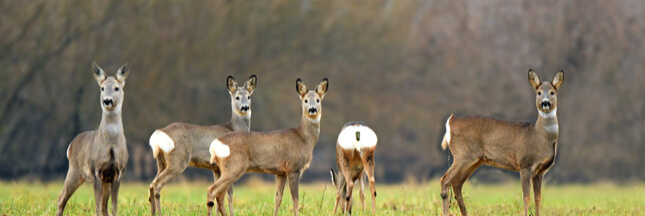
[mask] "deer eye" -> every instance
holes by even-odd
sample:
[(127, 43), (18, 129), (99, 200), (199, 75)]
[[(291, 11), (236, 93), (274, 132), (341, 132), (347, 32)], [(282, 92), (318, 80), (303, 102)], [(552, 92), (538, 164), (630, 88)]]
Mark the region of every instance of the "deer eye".
[(303, 101), (306, 103), (308, 103), (308, 100), (306, 99)]
[(119, 91), (119, 87), (115, 87), (115, 91)]
[(316, 102), (319, 103), (320, 101), (320, 99), (316, 99)]
[(550, 94), (552, 96), (555, 94), (554, 91), (551, 91)]
[(104, 87), (101, 87), (101, 91), (104, 91)]
[(538, 93), (537, 91), (537, 95), (541, 95), (542, 94), (540, 90)]
[(248, 97), (246, 98), (250, 100), (250, 96), (246, 96)]
[(236, 100), (240, 100), (240, 97), (238, 96), (236, 96)]

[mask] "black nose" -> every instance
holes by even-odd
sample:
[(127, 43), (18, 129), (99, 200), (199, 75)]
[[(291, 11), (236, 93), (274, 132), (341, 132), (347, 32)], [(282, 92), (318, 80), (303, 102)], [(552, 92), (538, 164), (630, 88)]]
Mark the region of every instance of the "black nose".
[(104, 105), (108, 106), (112, 106), (114, 105), (114, 101), (111, 99), (104, 99), (103, 102)]
[(240, 109), (241, 111), (246, 112), (250, 110), (250, 107), (247, 105), (243, 105)]
[(542, 107), (550, 107), (551, 105), (550, 101), (543, 101), (541, 104)]
[(308, 112), (310, 113), (308, 114), (316, 114), (317, 113), (317, 109), (314, 107), (310, 108), (309, 108)]

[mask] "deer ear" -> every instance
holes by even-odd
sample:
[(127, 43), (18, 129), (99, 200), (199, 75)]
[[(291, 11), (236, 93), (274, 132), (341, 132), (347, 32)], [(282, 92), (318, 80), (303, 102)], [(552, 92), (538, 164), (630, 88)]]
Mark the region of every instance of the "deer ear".
[(257, 82), (257, 76), (255, 75), (253, 75), (249, 77), (249, 78), (246, 82), (244, 86), (250, 94), (252, 94), (256, 86)]
[(129, 69), (126, 61), (126, 63), (121, 66), (117, 71), (116, 77), (119, 82), (120, 82), (122, 87), (125, 85), (125, 81), (127, 77), (129, 74)]
[(230, 74), (227, 78), (227, 84), (226, 84), (230, 94), (232, 94), (237, 90), (238, 86), (238, 84)]
[(552, 85), (557, 89), (562, 85), (564, 78), (564, 71), (562, 70), (560, 70), (554, 77), (552, 81)]
[(528, 73), (528, 77), (529, 83), (534, 87), (532, 88), (537, 89), (540, 85), (541, 83), (539, 78), (537, 74), (531, 69), (529, 69)]
[(305, 83), (299, 78), (298, 78), (296, 82), (296, 89), (300, 97), (305, 97), (304, 96), (308, 91), (308, 90)]
[(316, 93), (320, 96), (321, 100), (323, 99), (328, 89), (328, 84), (329, 82), (327, 78), (324, 78), (318, 85), (315, 90)]
[(92, 64), (92, 69), (94, 77), (99, 85), (101, 85), (104, 80), (106, 79), (105, 74), (102, 68), (98, 66), (94, 61)]

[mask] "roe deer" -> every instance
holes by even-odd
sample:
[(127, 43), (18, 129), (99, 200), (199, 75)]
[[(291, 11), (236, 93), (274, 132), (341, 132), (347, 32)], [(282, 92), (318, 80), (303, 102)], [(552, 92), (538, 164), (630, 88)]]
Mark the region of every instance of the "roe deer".
[(321, 103), (328, 88), (328, 79), (324, 78), (313, 91), (308, 90), (304, 82), (298, 78), (296, 82), (296, 89), (302, 102), (302, 115), (300, 125), (296, 128), (267, 132), (233, 132), (220, 137), (212, 141), (210, 148), (211, 157), (210, 162), (218, 164), (221, 171), (221, 177), (207, 190), (207, 197), (208, 215), (210, 216), (214, 205), (213, 198), (217, 198), (218, 212), (222, 215), (227, 215), (222, 205), (226, 190), (237, 180), (247, 172), (275, 173), (277, 186), (276, 190), (274, 215), (277, 215), (281, 202), (286, 179), (288, 178), (295, 215), (299, 213), (298, 208), (299, 196), (298, 191), (300, 175), (309, 167), (314, 147), (319, 138), (320, 130), (320, 123), (322, 112)]
[(128, 161), (128, 153), (124, 133), (121, 114), (124, 97), (124, 89), (125, 81), (129, 73), (126, 63), (119, 68), (115, 77), (106, 77), (104, 71), (96, 63), (92, 63), (94, 76), (100, 87), (100, 103), (102, 110), (102, 116), (100, 124), (97, 130), (84, 132), (75, 137), (69, 145), (67, 151), (67, 155), (69, 162), (69, 167), (62, 191), (58, 199), (58, 206), (57, 215), (63, 215), (67, 201), (81, 184), (86, 181), (93, 183), (97, 215), (108, 215), (108, 198), (112, 196), (112, 214), (117, 216), (117, 204), (120, 181)]
[(354, 182), (358, 181), (360, 184), (360, 191), (359, 195), (362, 203), (362, 208), (365, 209), (364, 182), (364, 176), (368, 177), (372, 194), (372, 211), (374, 214), (375, 208), (375, 199), (376, 195), (374, 173), (374, 152), (378, 140), (376, 134), (362, 122), (350, 122), (345, 124), (338, 137), (336, 150), (337, 160), (338, 178), (332, 169), (330, 170), (333, 184), (337, 187), (337, 191), (333, 214), (335, 215), (339, 204), (343, 213), (347, 212), (351, 215), (352, 201), (352, 195)]
[[(176, 122), (156, 131), (151, 135), (149, 143), (151, 147), (158, 166), (158, 172), (151, 184), (149, 188), (149, 199), (152, 215), (161, 214), (160, 199), (160, 191), (164, 185), (176, 176), (182, 173), (189, 166), (213, 170), (215, 180), (219, 179), (220, 171), (216, 164), (210, 163), (210, 154), (208, 150), (211, 142), (224, 134), (234, 131), (249, 131), (251, 122), (251, 96), (257, 84), (257, 79), (256, 75), (251, 75), (242, 88), (237, 83), (232, 76), (228, 76), (226, 83), (230, 96), (231, 101), (232, 117), (230, 123), (209, 126), (205, 126)], [(233, 210), (232, 200), (233, 198), (233, 191), (232, 187), (228, 191), (229, 206), (231, 213)]]
[(531, 179), (533, 184), (535, 207), (535, 214), (539, 216), (539, 206), (541, 198), (541, 187), (543, 176), (554, 163), (556, 154), (559, 129), (557, 117), (557, 94), (560, 87), (563, 83), (564, 73), (561, 69), (550, 82), (541, 82), (534, 70), (528, 70), (528, 79), (536, 94), (536, 106), (539, 114), (536, 122), (517, 122), (505, 121), (487, 117), (475, 116), (462, 117), (450, 116), (446, 123), (446, 131), (441, 145), (444, 150), (449, 146), (454, 159), (453, 163), (441, 179), (441, 197), (443, 201), (443, 215), (449, 215), (449, 205), (448, 188), (452, 187), (462, 215), (467, 215), (466, 209), (462, 195), (462, 186), (471, 174), (482, 164), (520, 172), (524, 205), (524, 215), (528, 215), (530, 187)]

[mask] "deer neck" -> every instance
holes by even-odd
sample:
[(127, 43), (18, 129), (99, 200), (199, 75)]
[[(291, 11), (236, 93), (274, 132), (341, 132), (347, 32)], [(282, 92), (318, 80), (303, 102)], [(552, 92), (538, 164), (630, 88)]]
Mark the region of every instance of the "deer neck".
[(232, 129), (235, 131), (250, 131), (251, 119), (251, 115), (250, 111), (246, 116), (241, 116), (236, 113), (233, 111), (231, 120), (230, 124)]
[(543, 111), (538, 111), (539, 113), (538, 118), (535, 124), (535, 129), (542, 134), (544, 134), (550, 139), (548, 140), (553, 140), (557, 139), (559, 131), (559, 125), (557, 117), (557, 107), (550, 112), (548, 113), (541, 112)]
[(303, 113), (299, 127), (297, 128), (303, 136), (305, 141), (307, 145), (312, 147), (312, 151), (314, 149), (313, 148), (316, 144), (318, 140), (320, 131), (320, 119), (316, 120), (317, 121), (312, 121), (307, 118), (304, 113)]
[(98, 132), (106, 137), (111, 138), (115, 138), (120, 136), (123, 135), (123, 127), (121, 111), (119, 110), (110, 112), (110, 111), (103, 110), (102, 118), (99, 127)]

